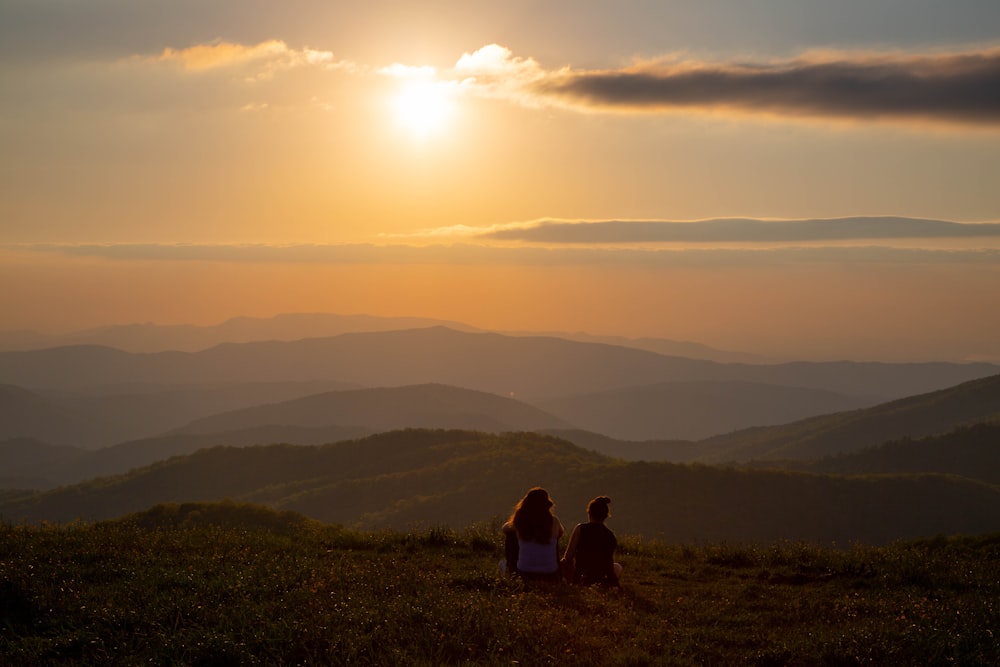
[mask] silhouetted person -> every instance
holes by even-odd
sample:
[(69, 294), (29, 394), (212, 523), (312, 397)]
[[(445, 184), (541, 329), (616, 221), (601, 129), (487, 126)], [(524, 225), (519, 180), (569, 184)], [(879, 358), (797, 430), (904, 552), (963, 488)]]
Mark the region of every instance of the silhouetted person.
[(552, 511), (554, 504), (545, 489), (535, 486), (517, 503), (510, 518), (503, 526), (505, 537), (505, 560), (500, 561), (500, 572), (505, 573), (515, 573), (527, 578), (550, 579), (557, 582), (561, 577), (558, 550), (558, 541), (564, 533), (564, 528)]
[(603, 495), (590, 501), (587, 508), (589, 522), (576, 525), (573, 530), (563, 558), (564, 570), (572, 582), (585, 585), (599, 584), (619, 587), (623, 567), (614, 561), (614, 552), (617, 546), (616, 535), (603, 524), (610, 514), (609, 507), (611, 499)]

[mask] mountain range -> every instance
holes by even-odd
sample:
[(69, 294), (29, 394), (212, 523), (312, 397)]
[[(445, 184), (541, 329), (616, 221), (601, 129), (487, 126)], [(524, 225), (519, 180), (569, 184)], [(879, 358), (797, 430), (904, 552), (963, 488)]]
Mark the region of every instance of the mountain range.
[[(287, 313), (268, 318), (237, 317), (213, 326), (140, 324), (114, 325), (60, 334), (42, 334), (31, 331), (0, 331), (0, 351), (19, 351), (81, 345), (97, 345), (132, 352), (186, 351), (195, 352), (226, 343), (265, 341), (293, 341), (308, 338), (328, 337), (343, 334), (443, 326), (460, 331), (479, 332), (484, 330), (459, 322), (415, 317), (382, 317), (359, 314), (348, 315), (329, 313)], [(578, 332), (505, 332), (513, 336), (543, 335), (585, 342), (598, 342), (646, 350), (661, 354), (726, 362), (758, 363), (768, 361), (760, 355), (721, 350), (695, 342), (645, 337), (601, 336)]]
[(98, 386), (219, 384), (257, 382), (295, 382), (328, 380), (369, 387), (401, 385), (432, 382), (515, 396), (532, 401), (668, 382), (713, 381), (742, 381), (826, 390), (875, 402), (925, 392), (1000, 372), (1000, 366), (984, 363), (957, 364), (947, 363), (888, 364), (871, 362), (794, 362), (778, 364), (727, 364), (673, 356), (603, 343), (586, 343), (551, 337), (471, 333), (440, 327), (357, 333), (287, 342), (267, 341), (222, 344), (199, 352), (130, 353), (100, 346), (75, 346), (16, 352), (0, 352), (0, 382), (29, 388), (76, 389)]
[[(623, 530), (678, 540), (768, 541), (778, 539), (878, 542), (933, 534), (998, 530), (1000, 367), (990, 364), (825, 362), (741, 363), (668, 355), (611, 338), (510, 335), (451, 326), (394, 328), (411, 320), (302, 316), (310, 326), (385, 328), (293, 340), (242, 340), (189, 351), (154, 349), (141, 352), (87, 345), (0, 352), (0, 517), (7, 522), (109, 518), (164, 502), (234, 499), (302, 512), (315, 518), (364, 528), (451, 525), (501, 518), (529, 484), (547, 485), (575, 509), (596, 493), (614, 495)], [(151, 345), (157, 335), (202, 342), (225, 331), (235, 339), (298, 331), (296, 317), (233, 321), (220, 328), (110, 329)], [(644, 341), (649, 348), (663, 348), (663, 341)]]
[[(191, 422), (164, 435), (125, 442), (95, 450), (52, 445), (25, 437), (0, 440), (0, 487), (46, 489), (99, 476), (122, 474), (135, 467), (216, 445), (241, 446), (276, 443), (315, 445), (411, 426), (435, 428), (473, 428), (482, 432), (538, 431), (617, 459), (695, 463), (738, 463), (810, 470), (806, 464), (834, 454), (841, 456), (891, 441), (936, 435), (977, 425), (985, 427), (1000, 421), (1000, 375), (861, 410), (852, 410), (773, 427), (745, 429), (725, 436), (700, 440), (662, 440), (630, 441), (569, 427), (558, 418), (508, 397), (434, 384), (389, 388), (335, 391), (221, 413)], [(914, 470), (900, 461), (895, 464), (908, 472), (953, 472), (940, 466)], [(858, 472), (882, 472), (861, 468)]]
[(935, 390), (1000, 372), (1000, 367), (988, 364), (888, 364), (845, 362), (766, 364), (730, 364), (668, 356), (633, 348), (552, 338), (464, 332), (441, 327), (360, 333), (288, 342), (272, 341), (226, 344), (198, 352), (130, 353), (104, 347), (80, 346), (0, 353), (0, 382), (8, 386), (0, 395), (0, 415), (7, 409), (14, 417), (0, 421), (0, 438), (29, 437), (56, 444), (100, 448), (130, 440), (155, 437), (222, 412), (245, 409), (335, 390), (441, 384), (513, 398), (544, 410), (567, 428), (592, 431), (625, 440), (703, 439), (750, 427), (764, 427)]

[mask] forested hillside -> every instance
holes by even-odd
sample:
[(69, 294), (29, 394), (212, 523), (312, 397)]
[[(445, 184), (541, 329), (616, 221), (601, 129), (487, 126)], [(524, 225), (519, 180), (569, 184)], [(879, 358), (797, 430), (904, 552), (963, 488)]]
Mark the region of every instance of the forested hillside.
[(614, 525), (628, 533), (685, 543), (709, 540), (767, 543), (785, 539), (843, 543), (860, 542), (879, 544), (893, 540), (941, 534), (975, 534), (1000, 530), (1000, 488), (954, 476), (926, 475), (847, 477), (614, 460), (558, 439), (530, 433), (487, 434), (464, 431), (404, 430), (318, 447), (284, 445), (207, 449), (110, 478), (103, 478), (42, 493), (26, 493), (0, 503), (0, 515), (11, 521), (64, 521), (111, 518), (166, 502), (207, 501), (227, 498), (294, 510), (316, 519), (359, 528), (407, 528), (436, 525), (460, 527), (505, 516), (528, 487), (540, 485), (550, 489), (566, 526), (583, 519), (587, 500), (602, 493), (614, 497)]
[(834, 454), (855, 451), (905, 437), (917, 438), (946, 432), (962, 426), (1000, 420), (1000, 375), (994, 375), (933, 392), (916, 395), (864, 409), (815, 417), (780, 426), (748, 429), (707, 439), (703, 443), (702, 461), (709, 462), (772, 459), (814, 459)]
[(849, 454), (843, 454), (814, 461), (780, 461), (781, 467), (813, 472), (847, 475), (924, 473), (928, 472), (957, 475), (986, 482), (995, 485), (1000, 485), (1000, 423), (994, 422), (959, 428), (944, 434), (916, 439), (904, 438)]

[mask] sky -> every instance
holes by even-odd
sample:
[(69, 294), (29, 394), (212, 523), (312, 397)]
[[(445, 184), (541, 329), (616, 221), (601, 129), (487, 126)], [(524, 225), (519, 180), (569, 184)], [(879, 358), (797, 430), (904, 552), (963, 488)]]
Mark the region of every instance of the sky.
[(1000, 4), (993, 0), (740, 0), (434, 2), (294, 0), (0, 0), (0, 330), (62, 331), (135, 322), (214, 324), (233, 316), (323, 312), (443, 318), (498, 330), (567, 331), (671, 338), (784, 358), (1000, 361)]

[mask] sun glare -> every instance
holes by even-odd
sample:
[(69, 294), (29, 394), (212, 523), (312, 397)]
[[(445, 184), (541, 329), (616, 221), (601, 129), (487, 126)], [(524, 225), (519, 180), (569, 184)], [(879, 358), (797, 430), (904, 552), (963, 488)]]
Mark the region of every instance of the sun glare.
[(443, 83), (422, 79), (406, 82), (396, 97), (394, 103), (395, 114), (400, 125), (416, 138), (425, 139), (440, 133), (447, 125), (452, 112), (452, 106), (447, 87)]

